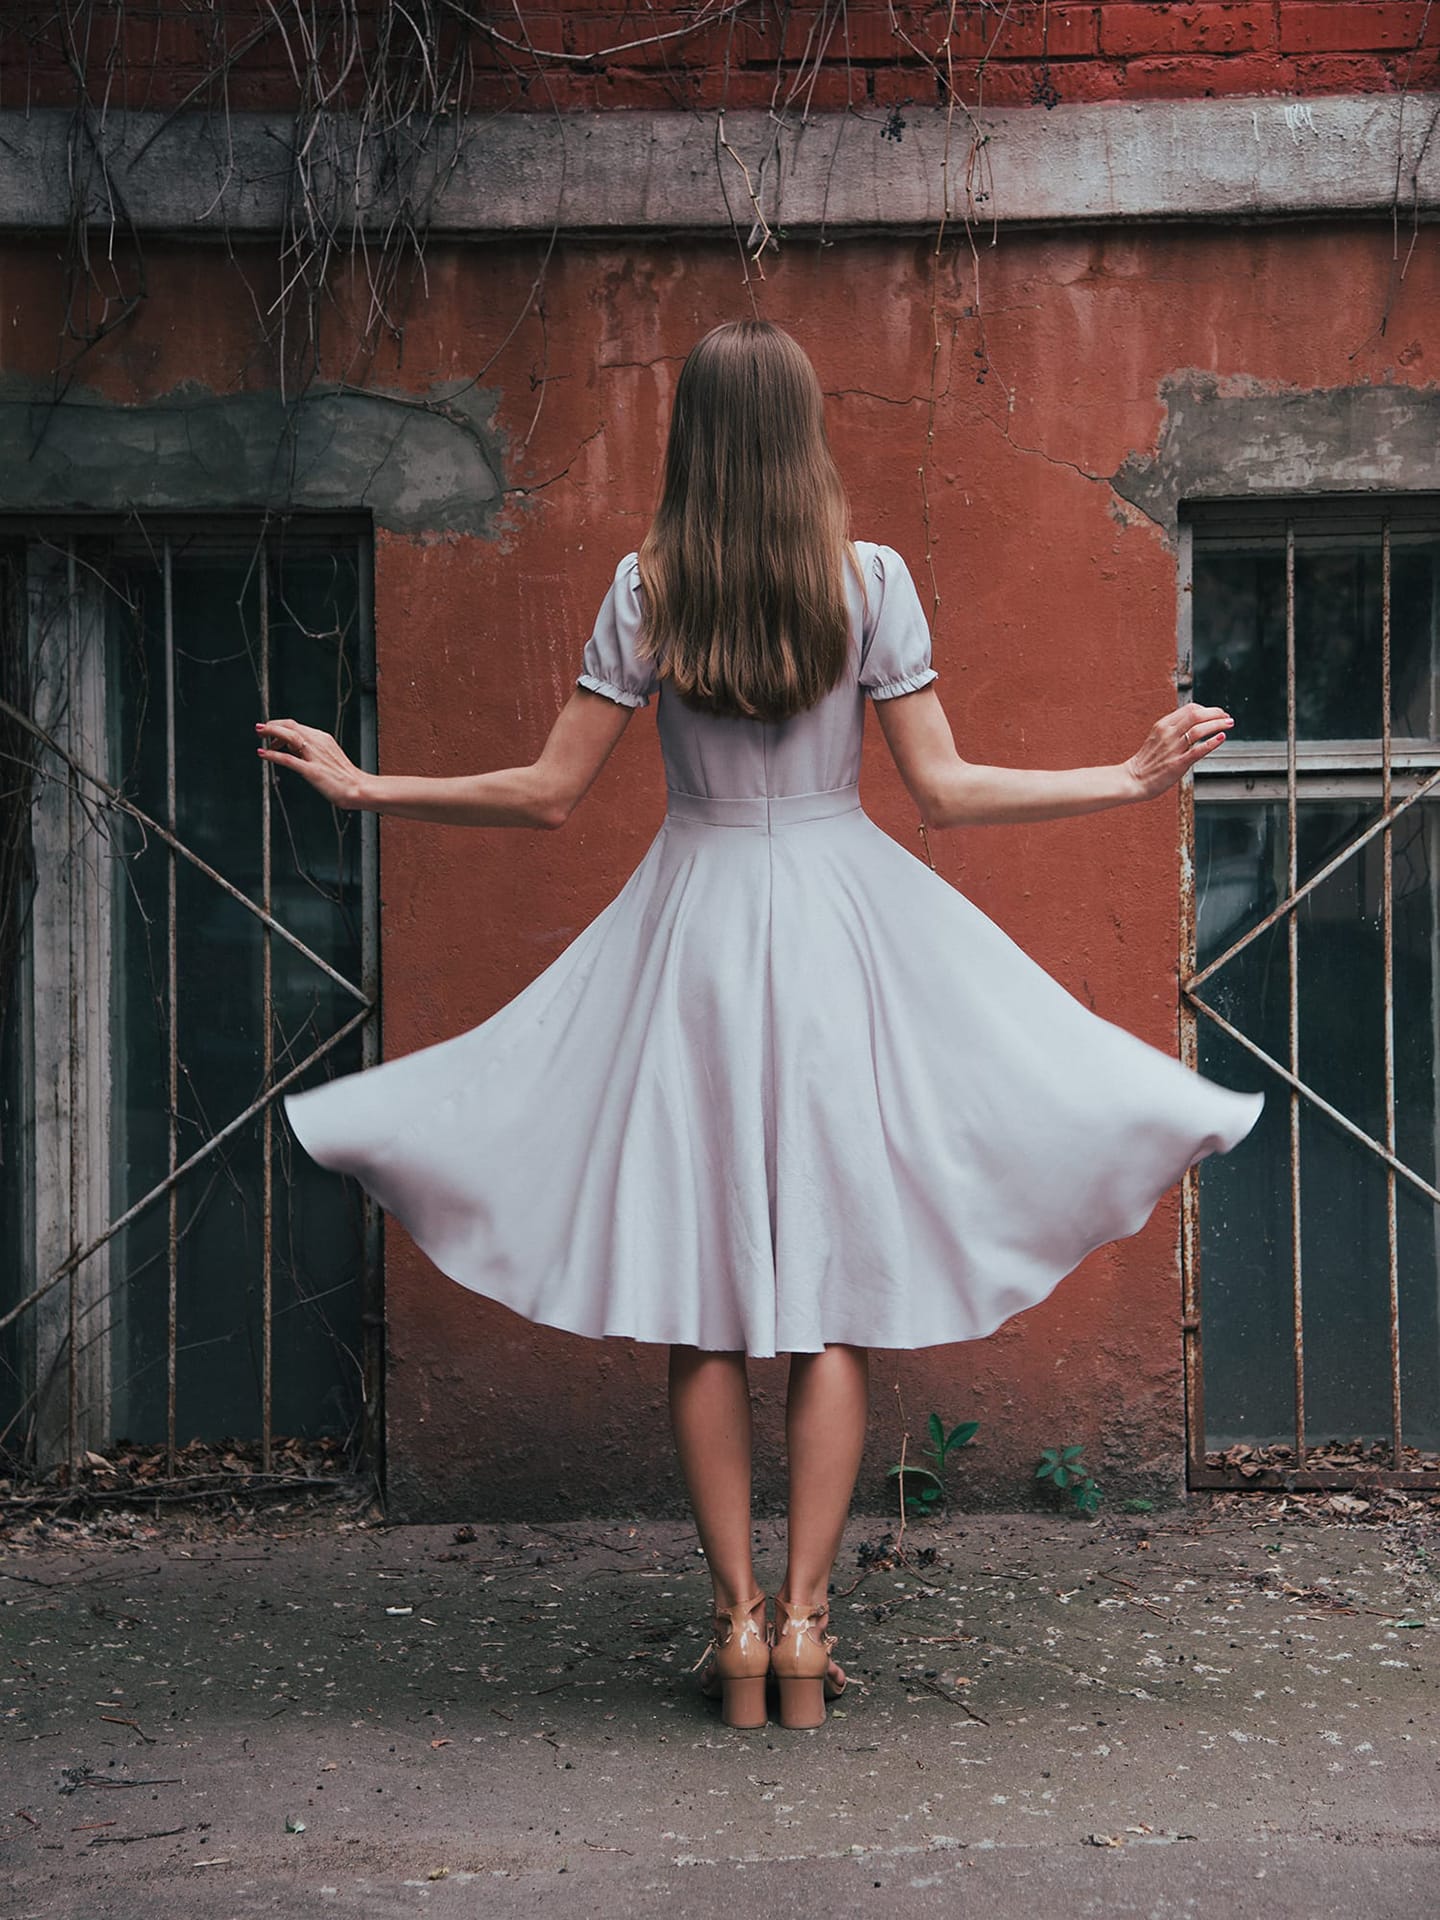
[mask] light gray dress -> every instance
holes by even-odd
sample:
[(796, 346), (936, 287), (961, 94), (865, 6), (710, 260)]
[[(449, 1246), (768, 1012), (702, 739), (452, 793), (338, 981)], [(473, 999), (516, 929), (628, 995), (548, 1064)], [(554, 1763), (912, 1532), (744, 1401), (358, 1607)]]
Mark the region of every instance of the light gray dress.
[(859, 544), (866, 596), (853, 578), (851, 671), (815, 708), (777, 725), (705, 715), (680, 703), (637, 652), (642, 612), (635, 555), (622, 560), (585, 652), (579, 684), (630, 707), (657, 700), (669, 809), (655, 840), (619, 894), (545, 972), (489, 1020), (458, 1037), (286, 1100), (295, 1134), (317, 1161), (359, 1178), (448, 1276), (533, 1320), (578, 1333), (770, 1355), (842, 1342), (905, 1349), (980, 1337), (1042, 1298), (1098, 1244), (1135, 1233), (1191, 1162), (1240, 1143), (1257, 1121), (1264, 1095), (1221, 1087), (1084, 1007), (966, 898), (869, 820), (857, 793), (865, 702), (917, 690), (934, 678), (927, 625), (910, 574), (891, 548)]

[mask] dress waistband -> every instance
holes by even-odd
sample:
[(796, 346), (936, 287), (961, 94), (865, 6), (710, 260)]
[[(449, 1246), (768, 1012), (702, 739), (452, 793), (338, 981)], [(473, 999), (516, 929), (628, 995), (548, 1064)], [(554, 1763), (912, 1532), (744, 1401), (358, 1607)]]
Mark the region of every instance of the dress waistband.
[(768, 829), (841, 815), (861, 808), (857, 784), (847, 787), (811, 793), (747, 797), (714, 797), (667, 790), (667, 818), (725, 827), (756, 827)]

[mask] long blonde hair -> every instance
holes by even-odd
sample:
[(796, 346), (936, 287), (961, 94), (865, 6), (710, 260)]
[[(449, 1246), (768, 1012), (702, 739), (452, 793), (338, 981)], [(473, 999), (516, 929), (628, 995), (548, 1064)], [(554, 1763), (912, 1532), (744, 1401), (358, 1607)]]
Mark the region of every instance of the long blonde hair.
[(850, 628), (843, 573), (848, 546), (848, 505), (826, 437), (820, 383), (807, 355), (789, 335), (766, 321), (746, 320), (717, 326), (691, 350), (680, 373), (671, 419), (660, 502), (638, 557), (646, 610), (642, 644), (682, 701), (717, 714), (778, 722), (811, 706), (841, 681), (847, 662)]

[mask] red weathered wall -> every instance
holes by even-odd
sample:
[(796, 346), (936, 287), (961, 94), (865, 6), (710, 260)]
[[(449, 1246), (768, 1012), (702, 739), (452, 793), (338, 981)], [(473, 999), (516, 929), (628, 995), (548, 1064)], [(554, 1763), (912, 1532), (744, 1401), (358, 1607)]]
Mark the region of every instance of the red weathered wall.
[[(1440, 300), (1440, 254), (1422, 243), (1377, 335), (1393, 260), (1390, 233), (1381, 226), (1006, 234), (984, 264), (990, 375), (977, 381), (969, 253), (950, 254), (938, 289), (943, 358), (929, 483), (941, 690), (966, 756), (1040, 766), (1120, 758), (1175, 698), (1175, 554), (1102, 479), (1161, 432), (1164, 376), (1188, 368), (1308, 389), (1425, 380), (1425, 324)], [(543, 328), (533, 312), (492, 365), (514, 493), (494, 538), (378, 538), (375, 602), (382, 766), (430, 775), (510, 764), (534, 754), (569, 686), (616, 557), (638, 542), (652, 504), (667, 406), (681, 356), (703, 327), (748, 308), (731, 246), (562, 246), (544, 275)], [(529, 1326), (440, 1277), (393, 1226), (388, 1237), (390, 1485), (398, 1513), (538, 1512), (670, 1504), (680, 1493), (668, 1450), (662, 1349), (596, 1345)], [(1138, 1236), (1096, 1254), (1046, 1302), (982, 1343), (877, 1359), (873, 1446), (861, 1500), (878, 1501), (901, 1434), (895, 1383), (916, 1426), (931, 1407), (984, 1424), (963, 1476), (976, 1498), (1019, 1498), (1043, 1444), (1083, 1439), (1096, 1463), (1178, 1481), (1183, 1437), (1176, 1195)], [(394, 1055), (482, 1020), (546, 965), (617, 890), (659, 824), (663, 789), (651, 714), (644, 712), (570, 827), (557, 836), (383, 824), (384, 1045)], [(1169, 1049), (1177, 1032), (1177, 807), (1165, 802), (1056, 825), (937, 834), (939, 867), (1091, 1006)], [(918, 466), (924, 458), (931, 242), (862, 241), (785, 251), (756, 290), (766, 314), (798, 333), (819, 367), (859, 535), (896, 544), (925, 582), (925, 533)], [(113, 398), (139, 404), (190, 379), (219, 390), (264, 382), (250, 355), (250, 306), (220, 251), (151, 244), (149, 301), (85, 363), (88, 378)], [(389, 358), (373, 376), (423, 389), (486, 364), (529, 296), (538, 249), (431, 247), (426, 300), (411, 318), (401, 370)], [(39, 242), (7, 246), (3, 371), (48, 375), (58, 288), (53, 248)], [(915, 817), (873, 729), (864, 795), (877, 821), (916, 848)], [(784, 1361), (756, 1366), (766, 1447), (759, 1486), (774, 1493)], [(258, 249), (243, 260), (261, 293), (270, 270)]]
[[(678, 106), (806, 108), (931, 105), (950, 97), (996, 105), (1250, 93), (1317, 94), (1427, 88), (1440, 72), (1440, 11), (1421, 0), (1201, 0), (1195, 4), (1139, 4), (1132, 0), (959, 0), (955, 6), (888, 5), (885, 0), (789, 7), (762, 0), (708, 9), (718, 19), (696, 28), (696, 6), (600, 0), (560, 8), (549, 0), (522, 0), (521, 7), (473, 6), (468, 63), (455, 88), (456, 104), (537, 111)], [(238, 0), (211, 11), (177, 0), (94, 15), (67, 49), (56, 8), (31, 2), (0, 19), (0, 105), (66, 103), (73, 95), (69, 51), (88, 64), (94, 93), (114, 105), (170, 108), (189, 97), (225, 58), (227, 97), (232, 108), (288, 107), (295, 98), (293, 66), (307, 44), (290, 7)], [(408, 47), (403, 20), (390, 8), (394, 51)], [(440, 34), (440, 59), (454, 50), (458, 24)], [(307, 3), (299, 15), (330, 17)]]
[[(935, 646), (943, 698), (967, 757), (1020, 766), (1121, 759), (1175, 700), (1175, 558), (1157, 527), (1123, 504), (1102, 477), (1157, 441), (1163, 378), (1183, 368), (1301, 387), (1426, 382), (1425, 325), (1440, 299), (1440, 257), (1423, 239), (1378, 335), (1393, 255), (1386, 227), (1006, 234), (984, 265), (990, 375), (977, 381), (968, 253), (951, 254), (938, 293), (943, 356), (929, 487), (940, 603)], [(533, 312), (492, 366), (514, 493), (494, 537), (379, 535), (375, 597), (382, 766), (421, 774), (493, 767), (533, 756), (568, 689), (617, 555), (638, 543), (652, 504), (666, 412), (680, 357), (704, 327), (747, 308), (732, 247), (678, 243), (663, 247), (560, 245), (544, 279), (544, 330)], [(679, 1501), (664, 1411), (664, 1350), (589, 1343), (533, 1327), (437, 1276), (395, 1227), (388, 1232), (389, 1471), (396, 1512), (412, 1515), (656, 1506)], [(877, 1358), (872, 1454), (860, 1498), (876, 1502), (901, 1434), (895, 1384), (917, 1428), (930, 1408), (984, 1423), (964, 1480), (979, 1498), (1018, 1498), (1040, 1445), (1083, 1440), (1097, 1464), (1179, 1480), (1183, 1427), (1176, 1190), (1140, 1235), (1096, 1252), (1047, 1302), (982, 1343)], [(557, 835), (382, 826), (385, 1051), (404, 1052), (484, 1019), (546, 965), (619, 888), (661, 820), (662, 780), (651, 713), (641, 713), (569, 829)], [(1177, 805), (1173, 796), (1123, 813), (935, 836), (939, 868), (1088, 1004), (1164, 1048), (1176, 1047)], [(917, 468), (924, 454), (931, 243), (872, 240), (784, 251), (757, 291), (766, 314), (797, 332), (819, 365), (858, 534), (895, 544), (926, 580), (926, 541)], [(114, 399), (139, 404), (188, 380), (222, 391), (265, 382), (251, 355), (251, 308), (220, 251), (151, 244), (146, 304), (86, 362), (86, 377)], [(430, 247), (429, 298), (412, 315), (402, 366), (377, 365), (376, 378), (416, 388), (470, 374), (497, 351), (530, 292), (537, 249)], [(2, 370), (46, 380), (60, 285), (51, 246), (8, 246)], [(915, 848), (915, 817), (872, 726), (864, 798), (882, 826)], [(763, 1492), (774, 1493), (784, 1362), (758, 1363)], [(257, 249), (241, 262), (261, 295), (273, 269)]]
[[(941, 692), (968, 757), (1033, 766), (1122, 758), (1174, 701), (1175, 561), (1158, 529), (1120, 501), (1103, 477), (1157, 441), (1164, 378), (1186, 368), (1300, 387), (1423, 382), (1440, 265), (1427, 230), (1397, 288), (1387, 226), (1003, 235), (984, 255), (981, 293), (990, 372), (981, 382), (969, 252), (947, 256), (936, 311), (944, 345), (930, 482)], [(750, 310), (733, 244), (558, 245), (534, 310), (500, 351), (538, 271), (538, 248), (430, 243), (427, 297), (374, 377), (419, 391), (493, 363), (513, 493), (494, 537), (379, 535), (375, 576), (382, 765), (418, 772), (462, 771), (530, 757), (567, 692), (615, 559), (644, 532), (678, 360), (707, 325)], [(679, 1503), (664, 1410), (664, 1351), (593, 1344), (534, 1328), (441, 1279), (394, 1228), (388, 1239), (389, 1484), (400, 1515), (565, 1511)], [(962, 1464), (967, 1487), (997, 1501), (1022, 1495), (1040, 1445), (1084, 1440), (1098, 1466), (1178, 1482), (1183, 1434), (1176, 1191), (1139, 1236), (1098, 1251), (1048, 1302), (982, 1343), (878, 1360), (864, 1501), (878, 1501), (902, 1431), (895, 1386), (917, 1430), (929, 1410), (982, 1420), (981, 1449)], [(383, 826), (385, 1050), (409, 1050), (485, 1018), (539, 971), (609, 899), (644, 851), (664, 804), (651, 715), (642, 714), (568, 832), (551, 836)], [(1440, 6), (1240, 0), (1228, 5), (1034, 5), (958, 7), (949, 45), (956, 93), (997, 103), (1190, 93), (1380, 90), (1435, 85)], [(1164, 1048), (1176, 1046), (1177, 810), (1173, 797), (1123, 814), (935, 837), (939, 867), (1086, 1002)], [(927, 578), (920, 481), (932, 336), (930, 239), (787, 245), (753, 289), (763, 312), (797, 332), (820, 366), (859, 535), (894, 543)], [(749, 105), (790, 98), (805, 69), (806, 13), (755, 6), (706, 31), (587, 63), (481, 56), (466, 99), (492, 105)], [(140, 404), (188, 380), (221, 392), (273, 381), (253, 347), (254, 312), (274, 283), (273, 246), (241, 249), (254, 298), (219, 249), (146, 244), (147, 300), (84, 364), (82, 377), (113, 398)], [(815, 77), (812, 105), (933, 103), (945, 11), (896, 10), (919, 51), (895, 40), (884, 6), (852, 4)], [(112, 104), (174, 106), (207, 70), (193, 11), (165, 6), (123, 14), (132, 42), (108, 89)], [(53, 242), (6, 243), (4, 371), (49, 381), (63, 301)], [(68, 101), (73, 85), (55, 58), (51, 8), (10, 9), (0, 35), (0, 105)], [(588, 55), (686, 20), (667, 8), (524, 8), (535, 44)], [(290, 68), (272, 35), (234, 65), (229, 98), (236, 107), (292, 104)], [(866, 802), (883, 825), (914, 847), (914, 817), (875, 734), (867, 761)], [(763, 1490), (773, 1493), (785, 1363), (758, 1364)], [(88, 49), (93, 74), (110, 58), (98, 24)]]
[[(1024, 766), (1123, 758), (1175, 699), (1175, 558), (1160, 533), (1097, 479), (1157, 440), (1163, 377), (1183, 368), (1310, 388), (1426, 378), (1414, 349), (1440, 292), (1436, 248), (1417, 254), (1382, 340), (1367, 340), (1385, 298), (1392, 243), (1381, 229), (1308, 228), (1241, 234), (1162, 232), (1005, 238), (985, 270), (991, 375), (974, 380), (971, 327), (962, 321), (943, 372), (930, 491), (941, 607), (935, 635), (943, 698), (968, 757)], [(616, 556), (637, 542), (647, 521), (678, 357), (702, 328), (744, 306), (731, 250), (682, 246), (663, 251), (562, 249), (545, 288), (551, 385), (518, 477), (554, 482), (511, 509), (502, 540), (440, 546), (387, 539), (377, 556), (383, 752), (388, 765), (434, 771), (500, 764), (533, 751), (566, 688)], [(395, 1231), (389, 1239), (391, 1477), (402, 1504), (442, 1510), (640, 1503), (675, 1495), (663, 1409), (663, 1351), (597, 1346), (534, 1329), (437, 1278)], [(1176, 1189), (1139, 1236), (1099, 1251), (1046, 1303), (983, 1343), (878, 1360), (868, 1499), (900, 1440), (894, 1382), (917, 1425), (930, 1408), (983, 1421), (984, 1450), (966, 1463), (966, 1479), (996, 1499), (1020, 1495), (1041, 1445), (1084, 1439), (1096, 1460), (1178, 1476), (1183, 1429)], [(663, 807), (651, 716), (642, 714), (566, 834), (542, 838), (385, 827), (386, 1048), (402, 1051), (486, 1016), (545, 964), (611, 896), (645, 848)], [(936, 836), (939, 867), (1089, 1005), (1166, 1049), (1177, 1045), (1178, 810), (1174, 796), (1126, 813)], [(896, 544), (924, 578), (925, 540), (918, 481), (930, 330), (927, 249), (877, 241), (783, 256), (762, 289), (765, 312), (800, 335), (819, 365), (859, 534)], [(489, 352), (496, 328), (525, 296), (532, 256), (489, 255), (482, 322), (473, 255), (432, 262), (431, 307), (409, 341), (409, 377), (454, 374)], [(915, 847), (915, 817), (872, 726), (864, 798), (882, 825)], [(518, 439), (531, 424), (535, 330), (502, 361), (503, 423)], [(773, 1441), (784, 1379), (779, 1361), (755, 1368)], [(960, 261), (942, 296), (942, 332), (971, 295)]]

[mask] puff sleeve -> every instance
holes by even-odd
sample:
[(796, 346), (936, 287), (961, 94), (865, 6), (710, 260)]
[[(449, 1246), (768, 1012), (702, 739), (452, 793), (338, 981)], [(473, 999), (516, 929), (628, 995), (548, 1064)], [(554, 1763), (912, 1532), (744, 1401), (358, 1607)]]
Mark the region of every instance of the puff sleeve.
[(591, 637), (584, 650), (582, 671), (577, 677), (577, 684), (630, 708), (645, 706), (659, 683), (654, 662), (639, 652), (642, 611), (637, 554), (631, 553), (620, 562), (611, 586), (598, 613)]
[(890, 547), (875, 546), (867, 573), (867, 610), (859, 682), (872, 699), (885, 699), (916, 691), (939, 677), (931, 662), (931, 636), (913, 579), (902, 557)]

